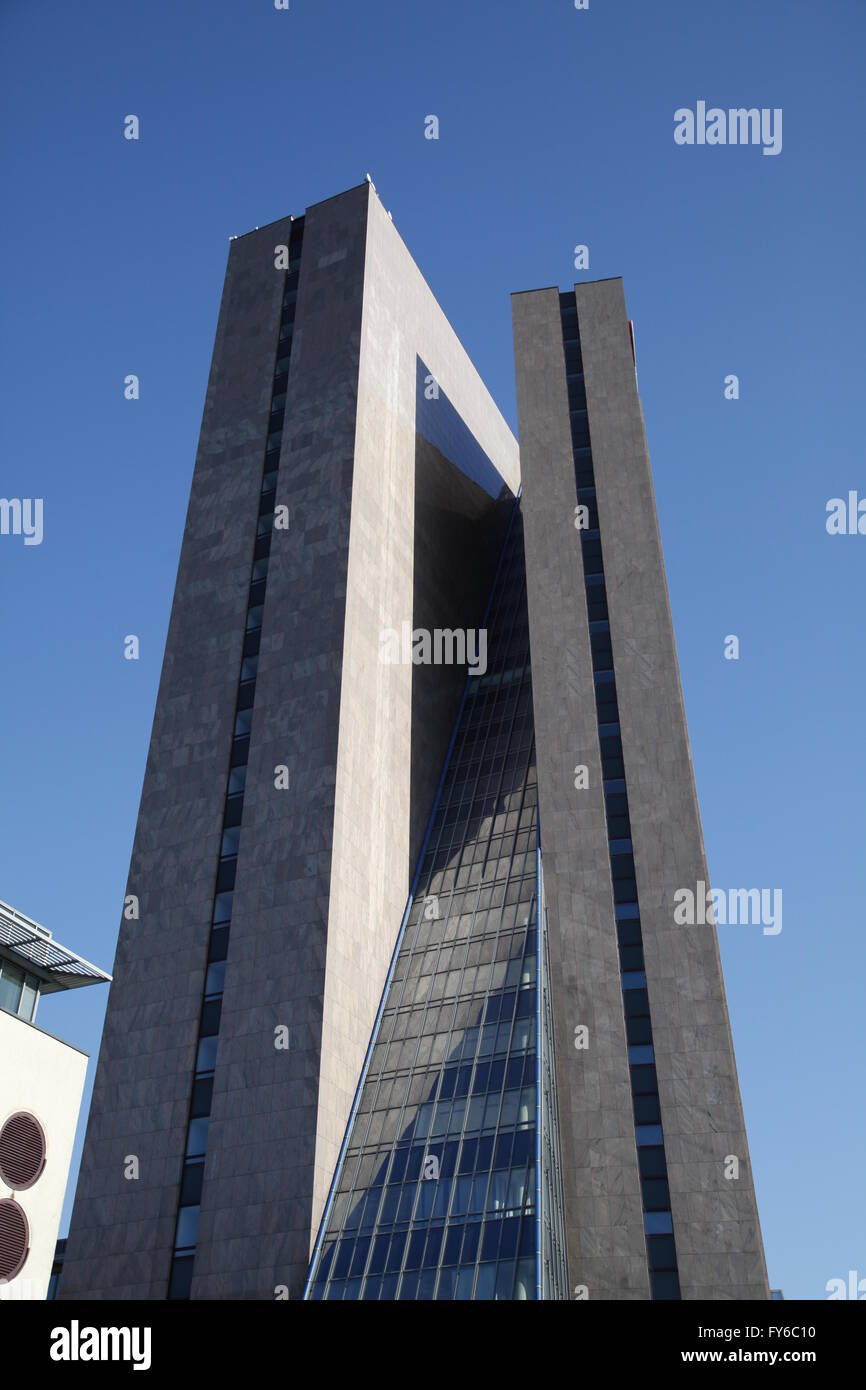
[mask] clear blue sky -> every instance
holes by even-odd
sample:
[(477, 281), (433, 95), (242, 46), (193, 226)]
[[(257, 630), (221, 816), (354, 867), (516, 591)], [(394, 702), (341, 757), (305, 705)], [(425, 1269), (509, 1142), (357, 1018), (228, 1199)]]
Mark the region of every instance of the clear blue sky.
[[(665, 0), (593, 0), (585, 13), (568, 0), (364, 0), (293, 0), (286, 14), (265, 0), (154, 0), (144, 5), (4, 0), (0, 13), (5, 311), (0, 496), (44, 498), (43, 545), (0, 536), (4, 732), (0, 894), (87, 957), (111, 968), (145, 761), (229, 238), (360, 182), (368, 169), (397, 226), (515, 431), (510, 291), (621, 274), (636, 331), (639, 369), (710, 870), (716, 885), (782, 887), (785, 925), (777, 938), (750, 926), (720, 929), (728, 995), (771, 1281), (791, 1297), (822, 1298), (829, 1277), (865, 1276), (863, 1049), (864, 605), (866, 537), (828, 537), (825, 502), (866, 486), (863, 445), (863, 73), (866, 9), (860, 0), (736, 0), (698, 7)], [(783, 153), (765, 158), (759, 148), (675, 146), (673, 111), (703, 99), (711, 105), (783, 108)], [(107, 991), (89, 990), (42, 1003), (40, 1022), (96, 1056)], [(123, 660), (124, 634), (141, 636), (141, 662)], [(125, 374), (141, 376), (142, 400), (123, 401)], [(572, 270), (574, 244), (590, 245), (590, 271)], [(722, 659), (725, 634), (741, 637), (740, 662)], [(140, 142), (121, 138), (127, 113), (141, 117)], [(741, 400), (724, 401), (726, 374), (740, 376)], [(426, 115), (440, 116), (440, 141), (424, 140)]]

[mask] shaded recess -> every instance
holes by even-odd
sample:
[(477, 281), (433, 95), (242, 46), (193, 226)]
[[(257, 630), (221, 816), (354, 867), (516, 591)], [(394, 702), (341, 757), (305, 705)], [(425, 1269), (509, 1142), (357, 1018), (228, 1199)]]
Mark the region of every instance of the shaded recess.
[[(514, 501), (512, 492), (419, 356), (416, 360), (416, 417), (413, 600), (413, 628), (430, 631), (479, 629)], [(418, 665), (412, 671), (411, 725), (410, 864), (415, 866), (429, 818), (435, 784), (430, 783), (431, 768), (441, 768), (466, 681), (466, 665)]]

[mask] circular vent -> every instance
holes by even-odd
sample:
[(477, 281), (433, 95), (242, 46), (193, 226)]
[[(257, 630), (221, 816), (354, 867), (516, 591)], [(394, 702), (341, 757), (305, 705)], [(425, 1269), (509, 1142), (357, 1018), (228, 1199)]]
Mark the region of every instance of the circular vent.
[(33, 1116), (25, 1112), (20, 1112), (11, 1116), (0, 1129), (0, 1184), (14, 1190), (24, 1190), (34, 1185), (40, 1176), (45, 1165), (46, 1147), (45, 1135), (39, 1121)]
[(12, 1199), (1, 1199), (0, 1204), (0, 1283), (14, 1279), (21, 1270), (27, 1259), (29, 1244), (29, 1230), (26, 1216), (21, 1207)]

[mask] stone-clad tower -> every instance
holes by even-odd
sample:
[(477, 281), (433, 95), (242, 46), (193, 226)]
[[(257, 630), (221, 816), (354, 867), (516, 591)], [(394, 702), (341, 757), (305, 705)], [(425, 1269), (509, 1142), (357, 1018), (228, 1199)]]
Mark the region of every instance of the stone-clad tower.
[(102, 1044), (60, 1295), (64, 1298), (571, 1298), (579, 1285), (593, 1298), (768, 1297), (715, 931), (674, 926), (673, 892), (707, 878), (639, 398), (620, 281), (515, 296), (514, 314), (523, 493), (516, 442), (369, 183), (232, 241)]
[(675, 924), (675, 892), (708, 880), (631, 335), (621, 279), (579, 284), (567, 295), (553, 289), (514, 295), (513, 310), (540, 810), (556, 1032), (567, 1042), (581, 1024), (589, 1030), (586, 1049), (559, 1049), (565, 1208), (572, 1282), (586, 1285), (592, 1298), (769, 1298), (769, 1293), (715, 928)]
[[(518, 446), (369, 183), (232, 241), (127, 890), (139, 900), (139, 918), (123, 920), (60, 1296), (273, 1298), (278, 1285), (301, 1292), (461, 693), (461, 670), (381, 662), (381, 632), (403, 626), (478, 627), (498, 550), (503, 518), (498, 502), (518, 489)], [(138, 1158), (138, 1179), (124, 1177), (128, 1155)]]

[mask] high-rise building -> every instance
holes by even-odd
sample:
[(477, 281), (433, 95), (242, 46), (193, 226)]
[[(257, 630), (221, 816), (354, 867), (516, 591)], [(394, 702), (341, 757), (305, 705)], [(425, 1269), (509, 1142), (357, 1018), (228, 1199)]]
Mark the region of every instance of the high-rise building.
[(561, 1043), (559, 1089), (566, 1231), (572, 1282), (603, 1298), (769, 1298), (769, 1291), (714, 923), (678, 924), (676, 895), (709, 883), (634, 358), (634, 340), (620, 278), (576, 285), (567, 295), (552, 289), (514, 295), (513, 310), (533, 692), (555, 1036)]
[(35, 1023), (41, 997), (109, 980), (109, 976), (57, 941), (50, 931), (4, 902), (0, 902), (0, 1300), (44, 1300), (49, 1294), (55, 1248), (88, 1061), (87, 1055)]
[(514, 318), (522, 453), (369, 183), (232, 241), (105, 1028), (60, 1297), (466, 1299), (768, 1297), (768, 1292), (714, 928), (674, 927), (672, 891), (706, 874), (648, 465), (620, 281), (516, 297)]

